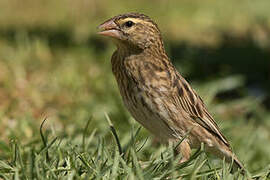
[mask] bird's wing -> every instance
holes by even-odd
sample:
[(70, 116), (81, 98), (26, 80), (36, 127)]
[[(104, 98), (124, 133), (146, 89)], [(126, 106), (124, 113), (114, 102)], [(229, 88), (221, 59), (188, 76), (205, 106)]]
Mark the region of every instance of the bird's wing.
[(224, 136), (223, 136), (213, 118), (208, 111), (202, 100), (198, 94), (193, 90), (185, 79), (177, 72), (176, 71), (176, 75), (173, 86), (174, 88), (174, 98), (186, 113), (188, 113), (192, 119), (223, 141), (226, 145), (230, 146), (228, 142)]
[[(222, 140), (225, 144), (229, 146), (229, 144), (225, 137), (222, 135), (217, 125), (214, 120), (210, 114), (207, 110), (202, 100), (181, 75), (177, 71), (170, 62), (162, 63), (156, 66), (156, 62), (160, 61), (156, 58), (154, 62), (140, 61), (138, 62), (141, 63), (137, 65), (137, 71), (130, 70), (132, 78), (138, 81), (142, 89), (148, 96), (154, 92), (156, 93), (157, 99), (162, 99), (162, 96), (170, 96), (175, 103), (182, 109), (197, 123), (217, 137)], [(172, 123), (165, 115), (164, 117), (160, 111), (159, 113), (169, 124)], [(125, 62), (128, 63), (128, 61)]]

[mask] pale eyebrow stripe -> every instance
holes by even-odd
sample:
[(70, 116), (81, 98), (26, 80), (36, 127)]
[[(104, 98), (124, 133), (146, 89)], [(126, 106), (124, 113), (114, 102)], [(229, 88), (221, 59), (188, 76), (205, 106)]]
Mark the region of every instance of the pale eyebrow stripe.
[(126, 18), (124, 19), (120, 19), (119, 22), (123, 22), (126, 21), (124, 22), (129, 21), (133, 21), (135, 23), (142, 22), (142, 20), (137, 18)]

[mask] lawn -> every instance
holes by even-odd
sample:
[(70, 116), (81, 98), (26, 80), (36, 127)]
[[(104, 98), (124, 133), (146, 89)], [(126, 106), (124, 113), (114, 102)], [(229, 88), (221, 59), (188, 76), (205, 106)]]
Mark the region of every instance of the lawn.
[[(180, 177), (184, 179), (246, 179), (251, 176), (260, 179), (270, 179), (270, 28), (269, 0), (254, 1), (248, 0), (235, 1), (231, 0), (216, 2), (209, 0), (201, 1), (197, 0), (167, 1), (155, 0), (130, 2), (122, 0), (115, 2), (84, 0), (73, 1), (65, 0), (49, 0), (45, 1), (25, 0), (1, 0), (0, 5), (0, 165), (0, 178), (5, 179), (176, 179)], [(168, 55), (177, 68), (202, 97), (224, 134), (230, 142), (234, 151), (248, 170), (248, 174), (244, 177), (238, 173), (231, 175), (229, 171), (230, 165), (204, 152), (203, 148), (194, 151), (191, 160), (183, 165), (178, 163), (182, 155), (174, 156), (172, 146), (161, 145), (143, 128), (132, 118), (123, 105), (111, 69), (110, 58), (115, 48), (113, 44), (96, 34), (98, 25), (110, 17), (124, 12), (142, 12), (153, 18), (161, 29)]]

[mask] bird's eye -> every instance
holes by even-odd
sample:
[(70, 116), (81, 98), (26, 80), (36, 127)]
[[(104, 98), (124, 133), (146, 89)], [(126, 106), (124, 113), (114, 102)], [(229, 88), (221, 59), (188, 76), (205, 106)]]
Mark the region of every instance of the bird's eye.
[(135, 24), (131, 21), (127, 21), (126, 23), (125, 21), (125, 26), (127, 27), (131, 27)]

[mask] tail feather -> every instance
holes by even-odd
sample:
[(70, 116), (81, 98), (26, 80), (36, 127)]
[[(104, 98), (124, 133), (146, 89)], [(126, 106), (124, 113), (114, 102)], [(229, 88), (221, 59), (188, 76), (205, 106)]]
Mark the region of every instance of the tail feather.
[(232, 156), (233, 160), (233, 166), (231, 172), (233, 173), (238, 171), (239, 169), (240, 171), (240, 173), (244, 175), (245, 173), (245, 168), (244, 167), (237, 157), (233, 154)]
[(234, 153), (232, 152), (231, 147), (226, 146), (226, 149), (225, 146), (222, 146), (224, 147), (218, 149), (221, 151), (217, 152), (217, 154), (222, 160), (225, 157), (226, 162), (229, 163), (233, 163), (231, 171), (231, 173), (238, 172), (236, 171), (240, 170), (240, 173), (244, 175), (246, 171), (245, 170), (244, 166), (243, 165)]

